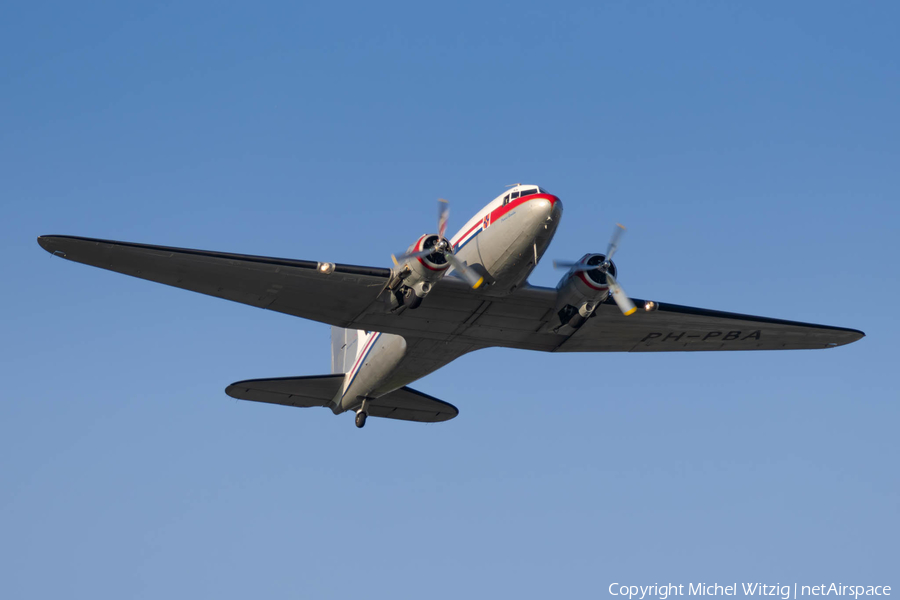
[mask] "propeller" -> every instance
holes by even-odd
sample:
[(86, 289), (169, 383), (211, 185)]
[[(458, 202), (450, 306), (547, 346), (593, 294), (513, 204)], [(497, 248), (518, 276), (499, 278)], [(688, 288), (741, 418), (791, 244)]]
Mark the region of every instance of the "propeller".
[(637, 310), (635, 305), (627, 295), (611, 273), (606, 272), (606, 275), (612, 297), (624, 315), (628, 316), (632, 314)]
[(625, 230), (624, 226), (617, 223), (609, 242), (604, 261), (596, 265), (588, 265), (570, 261), (554, 261), (553, 266), (558, 269), (566, 268), (576, 272), (598, 270), (606, 276), (611, 296), (618, 306), (623, 314), (627, 316), (636, 312), (636, 307), (627, 295), (610, 270), (612, 257), (617, 250), (621, 237)]
[(449, 203), (447, 200), (438, 198), (438, 233), (441, 239), (444, 239), (449, 218)]
[(462, 277), (470, 284), (473, 289), (476, 289), (482, 285), (484, 278), (476, 271), (462, 261), (451, 252), (445, 252), (444, 256), (455, 270), (459, 272)]
[(484, 280), (481, 275), (454, 255), (452, 246), (445, 237), (449, 216), (449, 202), (444, 199), (438, 199), (438, 241), (431, 247), (418, 251), (405, 253), (391, 257), (395, 265), (399, 267), (401, 262), (412, 258), (419, 258), (438, 253), (442, 255), (453, 268), (457, 272), (475, 289), (481, 286)]

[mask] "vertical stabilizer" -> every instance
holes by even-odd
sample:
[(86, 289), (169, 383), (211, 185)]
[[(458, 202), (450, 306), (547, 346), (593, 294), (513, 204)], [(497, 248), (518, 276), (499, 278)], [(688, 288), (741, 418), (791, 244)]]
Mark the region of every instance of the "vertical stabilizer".
[(331, 330), (331, 343), (332, 349), (331, 372), (334, 374), (343, 374), (349, 371), (352, 367), (357, 356), (358, 348), (359, 330), (347, 329), (333, 326)]

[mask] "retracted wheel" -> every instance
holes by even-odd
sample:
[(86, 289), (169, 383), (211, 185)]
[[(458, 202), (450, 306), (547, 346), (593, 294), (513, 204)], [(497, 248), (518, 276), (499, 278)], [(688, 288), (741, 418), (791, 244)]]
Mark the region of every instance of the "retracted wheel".
[(361, 410), (356, 413), (355, 422), (357, 428), (361, 428), (365, 425), (367, 417), (367, 413)]
[(414, 309), (418, 307), (422, 302), (422, 298), (417, 295), (413, 289), (405, 286), (401, 293), (402, 303), (409, 309)]

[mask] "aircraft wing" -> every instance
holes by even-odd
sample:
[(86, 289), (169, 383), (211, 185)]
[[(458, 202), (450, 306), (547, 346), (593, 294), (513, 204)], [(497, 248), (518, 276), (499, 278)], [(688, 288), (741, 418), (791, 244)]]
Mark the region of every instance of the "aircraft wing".
[(657, 302), (659, 309), (649, 312), (642, 311), (645, 300), (633, 299), (639, 310), (631, 316), (624, 317), (611, 299), (598, 309), (597, 313), (555, 350), (562, 352), (591, 352), (614, 351), (645, 352), (686, 351), (761, 350), (813, 349), (835, 347), (856, 341), (864, 337), (864, 333), (858, 330), (725, 312)]
[[(555, 289), (526, 286), (502, 298), (475, 291), (455, 277), (446, 277), (437, 284), (419, 308), (398, 314), (388, 313), (378, 297), (391, 274), (390, 269), (336, 264), (332, 273), (323, 273), (318, 262), (175, 248), (66, 236), (42, 236), (37, 240), (45, 250), (66, 259), (197, 292), (342, 327), (380, 331), (429, 342), (434, 348), (451, 343), (471, 349), (494, 346), (557, 352), (623, 352), (804, 349), (832, 347), (850, 343), (864, 336), (861, 331), (660, 303), (657, 310), (624, 317), (611, 301), (599, 307), (593, 317), (570, 336), (554, 333)], [(645, 301), (633, 299), (640, 309)]]
[(73, 261), (160, 283), (229, 300), (343, 327), (350, 327), (355, 317), (376, 299), (391, 275), (390, 270), (385, 268), (361, 267), (337, 264), (331, 274), (322, 273), (319, 262), (255, 256), (150, 245), (68, 236), (40, 236), (37, 242), (51, 254)]
[(812, 349), (840, 346), (861, 339), (865, 334), (857, 330), (703, 309), (659, 302), (656, 310), (649, 312), (642, 310), (645, 300), (633, 299), (639, 310), (626, 318), (611, 299), (599, 307), (581, 328), (569, 335), (559, 335), (552, 330), (559, 324), (554, 310), (557, 298), (555, 289), (526, 286), (505, 297), (490, 298), (472, 292), (465, 286), (445, 286), (441, 281), (417, 309), (398, 316), (373, 310), (359, 316), (366, 329), (397, 333), (408, 337), (431, 338), (468, 344), (472, 348), (496, 346), (550, 352), (633, 352)]

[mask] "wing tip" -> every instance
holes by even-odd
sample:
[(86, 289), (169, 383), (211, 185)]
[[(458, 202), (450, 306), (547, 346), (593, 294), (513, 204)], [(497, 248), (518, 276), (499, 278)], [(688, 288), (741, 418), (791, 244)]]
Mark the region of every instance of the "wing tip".
[(246, 388), (241, 388), (235, 384), (231, 384), (225, 388), (225, 393), (230, 397), (241, 400), (241, 398), (238, 394), (238, 390), (246, 390)]
[(42, 235), (37, 237), (37, 242), (40, 247), (52, 255), (66, 258), (66, 253), (61, 249), (63, 244), (61, 242), (67, 236), (51, 235)]
[(835, 344), (830, 347), (833, 347), (850, 344), (858, 341), (867, 336), (863, 331), (849, 328), (841, 329), (846, 335), (847, 340)]

